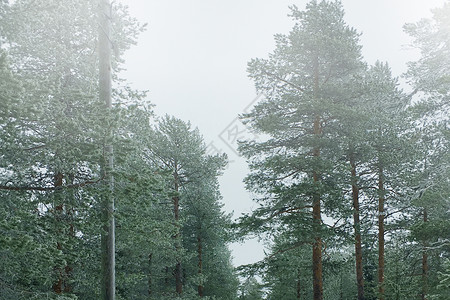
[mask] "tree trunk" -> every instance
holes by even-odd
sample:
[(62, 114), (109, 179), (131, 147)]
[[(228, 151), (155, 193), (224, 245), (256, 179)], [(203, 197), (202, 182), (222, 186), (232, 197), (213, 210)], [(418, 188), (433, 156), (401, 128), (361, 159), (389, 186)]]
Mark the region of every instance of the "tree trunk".
[[(428, 247), (426, 240), (423, 241), (422, 260), (422, 291), (421, 298), (422, 300), (426, 300), (427, 299), (428, 287), (428, 262), (427, 245)], [(424, 208), (423, 211), (423, 219), (424, 223), (428, 222), (428, 213), (426, 208)]]
[(296, 291), (296, 299), (301, 299), (301, 272), (300, 268), (298, 268), (297, 273)]
[[(181, 296), (183, 290), (182, 281), (182, 267), (180, 254), (181, 250), (180, 230), (179, 221), (179, 199), (178, 195), (173, 198), (175, 223), (177, 227), (177, 231), (175, 237), (175, 246), (177, 254), (177, 259), (176, 257), (177, 263), (175, 269), (175, 273), (176, 293)], [(178, 192), (179, 188), (177, 164), (175, 163), (174, 179), (174, 183), (175, 191)]]
[(177, 262), (176, 267), (176, 271), (175, 269), (176, 275), (176, 293), (179, 295), (183, 294), (182, 293), (183, 286), (182, 285), (182, 267), (181, 262)]
[[(107, 141), (104, 149), (105, 155), (105, 163), (103, 172), (108, 183), (109, 192), (104, 196), (103, 203), (103, 219), (104, 223), (101, 241), (102, 247), (102, 284), (101, 293), (104, 300), (115, 300), (115, 231), (114, 208), (113, 187), (114, 189), (114, 179), (112, 175), (113, 165), (113, 148), (110, 141)], [(112, 106), (111, 91), (112, 93), (111, 70), (111, 6), (109, 0), (100, 0), (99, 11), (99, 82), (99, 100), (105, 103), (105, 111), (111, 110)]]
[[(203, 251), (202, 246), (202, 240), (200, 236), (197, 237), (198, 247), (198, 274), (201, 275), (202, 275), (203, 262), (202, 251)], [(205, 296), (204, 295), (204, 291), (203, 282), (198, 285), (198, 295), (201, 297)]]
[(384, 209), (385, 197), (384, 183), (383, 168), (380, 163), (379, 169), (378, 184), (379, 201), (378, 204), (378, 238), (379, 242), (378, 249), (378, 283), (379, 293), (378, 300), (385, 300), (384, 277), (384, 270), (385, 266), (384, 249), (385, 239), (384, 224), (385, 213)]
[(357, 182), (357, 178), (356, 163), (351, 153), (350, 157), (352, 184), (353, 212), (354, 225), (355, 243), (355, 253), (356, 269), (356, 273), (358, 296), (358, 300), (364, 300), (364, 284), (363, 271), (362, 254), (361, 231), (360, 217), (359, 200), (359, 187)]
[[(56, 272), (58, 278), (57, 279), (52, 286), (53, 291), (57, 294), (61, 294), (63, 291), (63, 270), (59, 267), (55, 267), (54, 269)], [(63, 204), (61, 203), (54, 207), (54, 212), (57, 223), (61, 222), (61, 220), (63, 212)], [(57, 188), (62, 186), (63, 182), (63, 174), (59, 172), (57, 172), (54, 177), (54, 187)], [(58, 250), (62, 251), (62, 246), (60, 242), (58, 241), (56, 246)], [(61, 191), (55, 190), (55, 197), (60, 197), (56, 196)], [(61, 234), (61, 230), (57, 230), (60, 234)]]
[(398, 253), (400, 248), (397, 243), (395, 248), (396, 252), (395, 263), (395, 300), (400, 300), (401, 295), (401, 291), (402, 292), (400, 287), (401, 285), (401, 280), (403, 276), (404, 278), (404, 274), (401, 274), (399, 266), (402, 262), (401, 261), (400, 255)]
[[(322, 223), (321, 216), (321, 197), (318, 187), (320, 180), (320, 176), (315, 165), (313, 173), (314, 190), (312, 207), (313, 205), (313, 232), (314, 236), (313, 251), (313, 290), (314, 300), (323, 300), (323, 290), (322, 267), (322, 251), (321, 228)], [(319, 84), (319, 60), (317, 56), (314, 62), (314, 96), (315, 100), (318, 100)], [(320, 115), (316, 115), (313, 126), (313, 133), (315, 138), (319, 139), (322, 133), (321, 123), (321, 119)], [(313, 151), (314, 158), (318, 160), (320, 156), (320, 147), (315, 144)]]
[[(322, 254), (321, 225), (322, 222), (321, 217), (321, 204), (320, 193), (318, 190), (315, 190), (313, 196), (313, 231), (314, 235), (313, 252), (313, 288), (314, 300), (323, 300), (323, 292), (322, 269)], [(320, 127), (320, 118), (316, 117), (314, 124), (314, 134), (319, 135), (321, 130)], [(313, 174), (313, 178), (316, 189), (318, 189), (318, 186), (320, 179), (318, 172), (314, 170)], [(318, 158), (320, 155), (320, 150), (317, 146), (313, 152), (314, 157)]]
[[(179, 256), (181, 248), (180, 241), (179, 242), (180, 236), (179, 227), (176, 235), (175, 238), (177, 256), (176, 260), (177, 260), (175, 271), (176, 293), (181, 296), (183, 287), (182, 286), (182, 270), (181, 259)], [(174, 202), (174, 211), (176, 223), (178, 224), (179, 218), (179, 198), (178, 196), (173, 198)]]
[(73, 269), (70, 265), (66, 265), (64, 269), (65, 273), (64, 289), (64, 293), (71, 293), (72, 291), (72, 287), (69, 281), (72, 273)]
[[(57, 294), (68, 293), (72, 292), (72, 287), (70, 284), (70, 280), (71, 274), (73, 270), (69, 263), (63, 268), (55, 267), (58, 278), (56, 282), (52, 286), (53, 291)], [(65, 204), (65, 199), (58, 199), (62, 201), (54, 208), (55, 217), (57, 222), (61, 222), (64, 228), (66, 224), (64, 220), (69, 218), (74, 213), (71, 214), (67, 204)], [(64, 175), (60, 172), (56, 172), (54, 179), (55, 179), (54, 186), (55, 188), (62, 187)], [(69, 224), (69, 234), (68, 232), (69, 239), (74, 237), (75, 235), (73, 224)], [(64, 251), (63, 243), (57, 241), (57, 250)], [(61, 229), (57, 231), (65, 235), (65, 231)], [(54, 193), (59, 193), (62, 192), (56, 189)]]
[(170, 286), (169, 285), (169, 267), (166, 266), (165, 269), (165, 277), (164, 282), (166, 287)]
[[(65, 273), (64, 280), (64, 293), (71, 293), (73, 289), (73, 288), (70, 282), (72, 276), (73, 268), (72, 262), (68, 260), (66, 265), (64, 269)], [(74, 222), (73, 218), (74, 218), (76, 214), (74, 208), (68, 208), (70, 207), (66, 204), (65, 208), (65, 212), (68, 219), (70, 223), (69, 226), (69, 233), (68, 235), (70, 239), (75, 239), (75, 231), (73, 222)], [(74, 184), (74, 175), (72, 174), (68, 174), (67, 179), (67, 181), (68, 179), (70, 184)], [(69, 195), (70, 195), (71, 203), (73, 203), (74, 199), (74, 193), (72, 190)]]

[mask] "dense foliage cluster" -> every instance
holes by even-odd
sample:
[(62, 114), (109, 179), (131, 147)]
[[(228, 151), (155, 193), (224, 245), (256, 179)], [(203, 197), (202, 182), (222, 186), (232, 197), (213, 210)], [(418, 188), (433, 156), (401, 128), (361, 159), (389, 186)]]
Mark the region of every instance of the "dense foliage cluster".
[[(0, 299), (104, 299), (102, 267), (105, 254), (102, 246), (108, 215), (104, 202), (114, 200), (115, 238), (115, 299), (381, 299), (414, 299), (445, 300), (450, 296), (450, 71), (450, 2), (434, 11), (433, 18), (405, 25), (404, 29), (414, 40), (414, 46), (421, 51), (421, 58), (409, 64), (404, 91), (386, 63), (380, 62), (370, 66), (363, 60), (358, 32), (346, 24), (341, 1), (310, 0), (303, 12), (293, 5), (291, 12), (295, 24), (290, 33), (275, 35), (276, 47), (267, 59), (253, 59), (247, 68), (257, 90), (266, 97), (241, 119), (261, 137), (260, 141), (241, 141), (239, 151), (248, 161), (250, 173), (245, 180), (248, 190), (256, 195), (259, 207), (233, 225), (230, 216), (223, 212), (218, 180), (227, 163), (226, 155), (208, 155), (202, 136), (191, 124), (170, 116), (156, 117), (145, 99), (145, 93), (131, 89), (120, 77), (123, 53), (133, 44), (144, 27), (129, 15), (125, 6), (114, 4), (111, 17), (113, 86), (111, 108), (100, 101), (99, 66), (99, 0), (0, 0)], [(239, 267), (241, 279), (232, 265), (227, 242), (256, 234), (267, 241), (267, 256), (258, 263)]]
[(433, 19), (405, 25), (405, 29), (414, 39), (414, 45), (422, 51), (422, 59), (410, 64), (406, 76), (412, 93), (405, 93), (391, 73), (387, 63), (378, 62), (369, 67), (362, 59), (357, 31), (345, 24), (343, 8), (339, 1), (311, 1), (302, 12), (294, 6), (291, 14), (296, 24), (288, 35), (276, 35), (276, 48), (267, 59), (254, 59), (249, 64), (248, 72), (258, 91), (267, 97), (241, 118), (258, 134), (264, 137), (263, 141), (246, 141), (241, 143), (240, 151), (247, 158), (251, 171), (246, 180), (248, 189), (260, 195), (257, 200), (260, 205), (253, 213), (242, 217), (238, 228), (241, 235), (255, 233), (267, 239), (270, 252), (262, 262), (241, 268), (243, 273), (254, 274), (258, 271), (262, 279), (261, 289), (268, 299), (445, 299), (450, 295), (448, 287), (448, 262), (450, 258), (450, 192), (449, 87), (450, 3), (436, 10)]
[(114, 190), (116, 229), (116, 299), (168, 299), (182, 296), (187, 299), (216, 296), (220, 299), (234, 299), (238, 284), (227, 245), (231, 237), (227, 232), (231, 222), (230, 217), (223, 213), (217, 179), (226, 165), (226, 156), (207, 156), (202, 136), (190, 124), (171, 117), (157, 118), (151, 113), (151, 106), (142, 101), (145, 94), (131, 89), (118, 76), (124, 51), (133, 44), (143, 27), (127, 14), (126, 7), (114, 4), (112, 18), (113, 76), (114, 80), (113, 107), (107, 110), (99, 98), (98, 68), (99, 2), (87, 0), (76, 1), (59, 0), (17, 1), (0, 1), (0, 96), (1, 100), (0, 111), (0, 299), (101, 299), (102, 263), (101, 238), (104, 234), (104, 197), (111, 197), (111, 185), (105, 177), (106, 160), (105, 145), (109, 144), (114, 146)]

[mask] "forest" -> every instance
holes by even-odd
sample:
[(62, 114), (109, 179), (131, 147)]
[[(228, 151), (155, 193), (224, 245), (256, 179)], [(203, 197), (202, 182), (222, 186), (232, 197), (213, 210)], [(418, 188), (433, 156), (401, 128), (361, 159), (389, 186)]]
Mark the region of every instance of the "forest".
[[(361, 52), (360, 32), (345, 22), (344, 6), (337, 0), (309, 0), (304, 10), (292, 5), (289, 13), (294, 25), (287, 34), (275, 34), (274, 50), (262, 58), (255, 58), (248, 62), (247, 71), (257, 93), (265, 96), (249, 111), (240, 115), (240, 121), (262, 138), (239, 141), (239, 154), (244, 157), (250, 170), (243, 182), (253, 197), (256, 209), (237, 218), (226, 212), (218, 181), (230, 161), (225, 153), (208, 154), (205, 138), (191, 122), (168, 115), (156, 115), (148, 92), (134, 89), (122, 75), (125, 51), (137, 44), (147, 25), (139, 23), (119, 1), (99, 0), (0, 0), (0, 300), (44, 299), (117, 300), (183, 299), (364, 300), (450, 300), (450, 1), (432, 11), (432, 16), (403, 26), (421, 56), (408, 64), (408, 71), (399, 78), (393, 76), (388, 62), (366, 63)], [(256, 263), (234, 266), (229, 244), (256, 237), (265, 243), (265, 257)]]

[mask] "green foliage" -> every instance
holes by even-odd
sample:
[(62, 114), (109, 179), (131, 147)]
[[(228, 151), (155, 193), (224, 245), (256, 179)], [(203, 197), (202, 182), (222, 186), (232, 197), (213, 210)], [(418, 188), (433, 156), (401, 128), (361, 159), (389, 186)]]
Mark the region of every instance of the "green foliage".
[(444, 268), (443, 269), (443, 270), (438, 272), (438, 279), (439, 283), (437, 284), (435, 292), (432, 294), (431, 299), (436, 300), (443, 300), (447, 298), (450, 292), (450, 260), (446, 259), (443, 263)]
[(238, 299), (251, 300), (256, 300), (263, 299), (264, 294), (261, 288), (261, 284), (259, 283), (255, 277), (248, 277), (242, 284), (240, 288), (240, 295)]
[[(176, 262), (180, 262), (183, 267), (183, 295), (197, 291), (198, 287), (202, 287), (204, 296), (218, 297), (216, 299), (232, 299), (237, 290), (237, 280), (230, 262), (231, 257), (225, 243), (229, 240), (228, 229), (231, 223), (229, 216), (224, 215), (221, 209), (219, 187), (217, 179), (226, 165), (226, 156), (207, 156), (203, 139), (197, 129), (191, 129), (191, 125), (173, 117), (165, 116), (158, 123), (153, 130), (149, 132), (148, 152), (152, 162), (162, 170), (166, 170), (171, 177), (167, 182), (170, 200), (166, 198), (173, 212), (178, 209), (179, 219), (169, 218), (175, 226), (172, 241), (172, 246), (164, 249), (173, 249), (176, 260), (165, 267), (173, 270)], [(164, 281), (163, 288), (155, 286), (155, 296), (165, 290), (174, 291), (174, 284), (171, 279)], [(180, 204), (177, 209), (175, 200)]]
[[(313, 221), (311, 208), (319, 202), (323, 205), (321, 212), (337, 219), (345, 219), (350, 213), (345, 207), (341, 181), (343, 175), (337, 172), (346, 168), (342, 164), (343, 150), (339, 141), (341, 120), (352, 117), (348, 111), (358, 95), (352, 85), (365, 67), (361, 59), (358, 32), (344, 23), (342, 6), (339, 2), (323, 1), (311, 1), (303, 12), (294, 7), (291, 14), (296, 24), (288, 35), (276, 35), (276, 50), (266, 59), (255, 59), (250, 62), (248, 70), (258, 92), (264, 92), (267, 98), (256, 105), (251, 112), (243, 116), (243, 120), (255, 131), (268, 137), (262, 142), (248, 141), (240, 145), (240, 151), (247, 159), (252, 173), (245, 179), (248, 189), (260, 194), (260, 207), (242, 221), (252, 226), (250, 230), (276, 236), (283, 234), (287, 240), (278, 247), (293, 248), (292, 253), (302, 253), (320, 236), (326, 244), (339, 242), (346, 235), (345, 228), (331, 229), (320, 221)], [(297, 291), (293, 289), (282, 291), (282, 287), (295, 287), (298, 280), (291, 276), (290, 281), (280, 283), (280, 289), (274, 297), (297, 297)], [(311, 276), (305, 269), (304, 262), (300, 272), (301, 276)], [(299, 267), (294, 265), (289, 273), (296, 274)], [(302, 279), (302, 286), (311, 281)], [(271, 276), (282, 276), (279, 272)]]
[[(385, 277), (386, 297), (390, 299), (410, 299), (436, 287), (436, 271), (441, 270), (437, 261), (438, 254), (448, 256), (446, 243), (448, 234), (448, 138), (446, 72), (437, 61), (444, 60), (447, 47), (445, 32), (448, 32), (448, 5), (435, 12), (434, 20), (426, 23), (430, 27), (410, 26), (406, 28), (415, 38), (424, 55), (417, 63), (411, 63), (408, 76), (416, 91), (410, 95), (404, 95), (386, 63), (377, 62), (369, 68), (361, 60), (358, 33), (343, 22), (343, 12), (339, 1), (311, 1), (303, 12), (293, 7), (292, 14), (296, 23), (289, 35), (276, 35), (276, 50), (266, 59), (254, 59), (249, 64), (249, 76), (254, 80), (257, 91), (267, 96), (242, 118), (253, 130), (265, 137), (262, 142), (248, 141), (241, 143), (240, 151), (247, 158), (251, 171), (246, 179), (247, 189), (258, 194), (259, 207), (251, 214), (243, 216), (236, 228), (240, 237), (250, 234), (266, 237), (275, 244), (266, 259), (254, 266), (262, 272), (271, 298), (296, 298), (294, 285), (299, 268), (296, 258), (319, 232), (326, 246), (324, 251), (334, 253), (324, 261), (325, 299), (352, 299), (356, 293), (354, 286), (354, 262), (347, 247), (353, 244), (350, 218), (354, 212), (352, 208), (352, 182), (359, 188), (359, 215), (362, 221), (357, 226), (362, 235), (364, 280), (366, 299), (376, 299), (378, 295), (377, 267), (378, 261), (377, 244), (378, 200), (383, 199), (386, 245), (386, 272)], [(318, 229), (311, 220), (311, 204), (312, 199), (321, 199), (323, 213), (335, 222), (333, 226), (324, 224)], [(428, 270), (425, 276), (413, 276), (423, 272), (420, 262), (424, 250), (428, 255)], [(305, 258), (300, 268), (301, 272), (311, 268)], [(427, 210), (429, 219), (425, 221), (420, 220), (423, 208)], [(418, 91), (423, 92), (421, 102), (411, 98)], [(405, 241), (403, 247), (393, 246), (397, 240)], [(356, 167), (356, 177), (351, 174), (351, 162)], [(407, 277), (400, 280), (398, 276), (407, 273)], [(336, 295), (338, 286), (344, 294)]]
[[(106, 112), (98, 97), (97, 2), (85, 0), (1, 0), (0, 5), (0, 246), (0, 299), (100, 299), (102, 199), (111, 192), (106, 179), (104, 145), (111, 144), (114, 150), (114, 197), (116, 204), (117, 299), (292, 299), (313, 297), (310, 247), (321, 237), (325, 299), (355, 299), (356, 292), (353, 250), (355, 228), (360, 229), (362, 236), (365, 299), (377, 299), (377, 200), (384, 196), (386, 213), (385, 299), (447, 298), (450, 291), (449, 197), (450, 189), (448, 105), (450, 96), (449, 53), (450, 3), (434, 11), (432, 19), (405, 25), (405, 31), (412, 36), (422, 55), (418, 61), (410, 63), (406, 76), (415, 92), (406, 97), (386, 63), (377, 62), (369, 68), (362, 60), (358, 32), (344, 23), (344, 12), (340, 1), (309, 1), (304, 12), (293, 6), (290, 14), (296, 24), (287, 35), (276, 35), (276, 49), (265, 59), (252, 59), (247, 69), (258, 91), (267, 96), (241, 119), (264, 138), (262, 142), (244, 141), (239, 148), (252, 170), (245, 180), (248, 189), (258, 195), (259, 208), (233, 225), (230, 215), (224, 214), (218, 179), (227, 164), (225, 155), (208, 156), (202, 135), (187, 122), (168, 116), (155, 120), (150, 104), (144, 101), (145, 93), (131, 89), (119, 77), (123, 52), (136, 43), (137, 35), (145, 28), (128, 15), (126, 7), (116, 3), (113, 8), (113, 107)], [(234, 229), (240, 240), (252, 233), (268, 240), (268, 256), (260, 262), (239, 268), (245, 279), (240, 285), (227, 245)], [(352, 229), (352, 183), (359, 187), (361, 224)], [(177, 265), (181, 265), (183, 292), (180, 296), (175, 291)], [(312, 220), (312, 207), (319, 203), (324, 217)], [(352, 175), (352, 162), (356, 169), (356, 176)]]

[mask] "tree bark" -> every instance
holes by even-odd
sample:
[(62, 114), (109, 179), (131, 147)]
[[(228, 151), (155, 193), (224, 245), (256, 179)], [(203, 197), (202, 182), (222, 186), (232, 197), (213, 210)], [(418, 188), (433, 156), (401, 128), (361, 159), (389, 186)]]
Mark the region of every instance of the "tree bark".
[[(313, 249), (313, 290), (314, 300), (323, 300), (323, 290), (322, 267), (322, 250), (321, 227), (322, 223), (321, 216), (321, 196), (318, 190), (320, 181), (320, 176), (316, 165), (313, 172), (314, 190), (312, 207), (313, 205), (313, 232), (314, 236)], [(314, 62), (314, 91), (313, 91), (315, 100), (319, 99), (318, 95), (319, 89), (319, 60), (317, 56)], [(321, 123), (321, 119), (320, 115), (316, 115), (314, 120), (313, 129), (314, 138), (319, 139), (322, 133)], [(313, 149), (313, 156), (317, 161), (320, 156), (320, 147), (316, 144)]]
[(379, 243), (378, 248), (378, 293), (379, 291), (378, 300), (385, 300), (384, 275), (385, 261), (384, 252), (385, 236), (384, 223), (385, 213), (384, 209), (385, 201), (384, 178), (383, 173), (383, 168), (380, 163), (378, 174), (378, 191), (379, 195), (378, 202), (378, 239)]
[(169, 267), (166, 266), (165, 269), (165, 277), (164, 282), (166, 287), (170, 286), (169, 285)]
[[(179, 295), (183, 294), (182, 293), (183, 288), (182, 283), (182, 268), (181, 259), (179, 256), (181, 248), (179, 241), (180, 235), (179, 231), (176, 235), (176, 247), (177, 257), (176, 259), (177, 261), (175, 269), (176, 292)], [(179, 206), (179, 197), (174, 197), (174, 201), (176, 210), (175, 217), (176, 215), (176, 220), (178, 223), (179, 217), (179, 212), (178, 214)]]
[[(71, 293), (73, 289), (73, 288), (70, 281), (72, 277), (73, 267), (72, 263), (69, 259), (64, 269), (65, 273), (64, 282), (64, 293)], [(75, 239), (75, 230), (73, 222), (75, 221), (73, 219), (76, 215), (74, 207), (69, 207), (66, 203), (65, 210), (66, 215), (68, 218), (70, 223), (69, 226), (69, 233), (68, 235), (70, 239)], [(67, 178), (70, 184), (74, 184), (74, 175), (72, 174), (68, 174)], [(74, 193), (72, 190), (69, 195), (71, 200), (71, 204), (74, 200)]]
[[(175, 223), (177, 227), (177, 231), (175, 237), (175, 247), (177, 254), (177, 261), (175, 269), (175, 273), (176, 293), (181, 296), (183, 290), (182, 277), (182, 267), (180, 254), (181, 250), (180, 232), (179, 219), (179, 195), (173, 197)], [(178, 192), (179, 190), (179, 182), (177, 164), (175, 163), (174, 179), (174, 183), (175, 191)]]
[[(69, 262), (63, 268), (55, 267), (58, 278), (52, 286), (53, 291), (57, 294), (68, 293), (72, 292), (72, 287), (70, 283), (70, 279), (73, 269)], [(65, 203), (65, 199), (58, 199), (62, 201), (54, 208), (55, 218), (57, 222), (61, 222), (63, 227), (66, 227), (65, 219), (70, 217), (74, 213), (67, 207), (69, 206)], [(60, 188), (63, 186), (63, 180), (64, 176), (61, 172), (57, 172), (54, 177), (54, 182), (55, 192), (58, 198), (61, 197), (57, 194), (62, 192)], [(75, 234), (74, 228), (73, 224), (69, 224), (69, 230), (68, 235), (69, 239), (74, 238)], [(64, 251), (63, 242), (57, 242), (57, 250)], [(65, 235), (65, 230), (59, 230), (57, 231)], [(70, 179), (73, 176), (69, 176)]]
[[(103, 219), (104, 223), (101, 241), (102, 247), (102, 281), (101, 294), (103, 300), (115, 300), (115, 228), (113, 191), (114, 187), (114, 180), (112, 173), (114, 164), (113, 157), (113, 148), (110, 141), (106, 141), (106, 144), (104, 148), (105, 160), (103, 172), (108, 183), (109, 192), (104, 196), (103, 203)], [(110, 111), (112, 107), (111, 56), (111, 5), (109, 0), (100, 0), (99, 11), (99, 97), (100, 101), (105, 103), (105, 111)]]
[(358, 296), (358, 300), (364, 300), (364, 283), (363, 272), (362, 253), (361, 230), (360, 216), (359, 199), (359, 187), (357, 181), (357, 177), (356, 164), (352, 154), (350, 156), (352, 183), (353, 212), (354, 225), (355, 245), (355, 251), (356, 273), (357, 284)]
[[(314, 235), (313, 252), (313, 290), (314, 300), (323, 300), (323, 292), (322, 269), (322, 251), (321, 228), (321, 205), (320, 192), (315, 189), (313, 196), (313, 231)], [(321, 133), (320, 124), (320, 118), (316, 117), (314, 124), (314, 134), (318, 135)], [(320, 181), (320, 177), (317, 171), (313, 171), (313, 178), (315, 187), (313, 188), (318, 189), (318, 185)], [(317, 146), (313, 152), (314, 157), (318, 158), (320, 155), (320, 150)]]
[[(426, 241), (425, 238), (423, 242), (422, 259), (422, 289), (421, 298), (422, 300), (426, 300), (427, 299), (428, 287), (428, 259), (427, 246), (428, 246)], [(428, 222), (428, 213), (426, 208), (424, 208), (423, 211), (423, 219), (424, 223)]]
[[(203, 253), (202, 240), (200, 236), (198, 236), (197, 239), (198, 247), (197, 252), (198, 250), (198, 274), (201, 275), (202, 275), (203, 267), (203, 256), (202, 258)], [(205, 296), (204, 295), (204, 288), (203, 283), (200, 283), (198, 286), (198, 295), (201, 297)]]
[[(57, 274), (57, 279), (54, 283), (52, 287), (53, 291), (57, 294), (61, 294), (63, 291), (63, 271), (60, 267), (55, 267), (55, 270)], [(58, 204), (60, 205), (55, 206), (54, 211), (55, 217), (57, 222), (61, 222), (61, 220), (63, 212), (63, 204)], [(61, 187), (63, 183), (63, 175), (61, 172), (57, 172), (54, 177), (54, 187), (57, 188)], [(62, 246), (60, 242), (58, 241), (56, 246), (58, 250), (62, 250)], [(58, 230), (60, 234), (62, 230)], [(57, 191), (55, 191), (55, 193), (60, 193)]]

